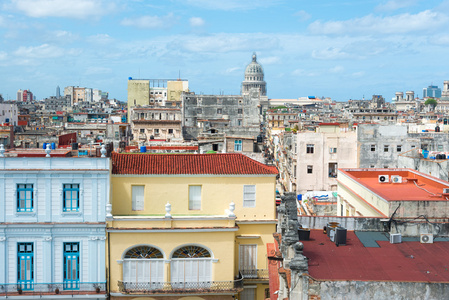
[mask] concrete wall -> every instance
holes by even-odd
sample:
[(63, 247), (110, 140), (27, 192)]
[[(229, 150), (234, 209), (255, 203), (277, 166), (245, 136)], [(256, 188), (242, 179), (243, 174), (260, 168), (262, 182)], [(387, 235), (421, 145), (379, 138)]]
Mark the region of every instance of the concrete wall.
[(321, 300), (358, 299), (419, 299), (434, 300), (447, 299), (449, 291), (449, 283), (435, 283), (413, 282), (381, 282), (375, 281), (371, 282), (353, 281), (313, 281), (309, 283), (309, 298), (314, 295), (319, 296)]

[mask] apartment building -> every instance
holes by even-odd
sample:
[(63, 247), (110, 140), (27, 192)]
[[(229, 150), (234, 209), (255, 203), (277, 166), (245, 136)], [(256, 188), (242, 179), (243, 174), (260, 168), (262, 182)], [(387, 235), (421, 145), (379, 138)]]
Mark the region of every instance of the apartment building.
[(0, 164), (0, 297), (24, 299), (28, 298), (51, 299), (73, 298), (84, 299), (106, 299), (105, 244), (105, 210), (109, 192), (109, 158), (27, 157), (0, 157)]
[(107, 220), (109, 288), (112, 299), (147, 298), (169, 299), (185, 297), (199, 297), (203, 299), (265, 299), (268, 286), (267, 244), (272, 238), (272, 234), (275, 230), (275, 186), (276, 168), (261, 164), (241, 154), (120, 154), (112, 153), (112, 216)]

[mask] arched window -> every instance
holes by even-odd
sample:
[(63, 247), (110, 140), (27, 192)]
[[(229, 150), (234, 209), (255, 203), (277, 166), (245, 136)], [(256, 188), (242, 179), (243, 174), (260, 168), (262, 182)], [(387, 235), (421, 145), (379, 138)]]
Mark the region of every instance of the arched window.
[(164, 264), (163, 255), (160, 250), (150, 246), (144, 245), (132, 248), (125, 253), (123, 261), (123, 281), (130, 289), (154, 289), (162, 287), (164, 280), (163, 272), (164, 268)]
[(193, 245), (188, 245), (178, 249), (173, 253), (171, 261), (171, 283), (178, 288), (194, 289), (201, 288), (206, 288), (210, 287), (212, 263), (212, 258), (211, 254), (207, 249)]

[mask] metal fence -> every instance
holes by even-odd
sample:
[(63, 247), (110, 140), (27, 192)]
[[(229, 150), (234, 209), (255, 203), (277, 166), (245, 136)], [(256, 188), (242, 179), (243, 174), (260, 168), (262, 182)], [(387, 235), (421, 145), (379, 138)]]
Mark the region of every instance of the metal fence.
[(0, 295), (4, 296), (11, 295), (30, 295), (36, 296), (52, 294), (70, 295), (87, 294), (106, 294), (106, 282), (80, 282), (72, 283), (68, 284), (67, 282), (53, 283), (39, 283), (29, 282), (27, 283), (6, 283), (0, 284)]
[(231, 281), (216, 281), (194, 282), (129, 282), (119, 281), (118, 284), (120, 292), (124, 293), (141, 294), (159, 294), (176, 292), (179, 293), (205, 293), (228, 292), (240, 292), (243, 288), (243, 283), (242, 279)]
[(240, 272), (244, 279), (267, 279), (269, 278), (268, 269), (250, 269), (248, 270), (240, 270)]

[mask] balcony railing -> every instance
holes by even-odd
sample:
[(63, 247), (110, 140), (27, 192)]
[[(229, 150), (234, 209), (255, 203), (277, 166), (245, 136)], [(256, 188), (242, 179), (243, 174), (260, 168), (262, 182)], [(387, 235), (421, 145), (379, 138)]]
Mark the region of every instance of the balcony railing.
[(268, 269), (251, 269), (249, 270), (240, 270), (240, 272), (242, 275), (244, 280), (249, 279), (267, 279), (269, 278)]
[(69, 286), (67, 282), (53, 283), (34, 283), (29, 283), (24, 284), (10, 283), (0, 283), (0, 296), (26, 295), (29, 296), (38, 296), (58, 294), (63, 295), (73, 295), (100, 294), (106, 294), (106, 282), (77, 282), (75, 286), (72, 282)]
[(241, 279), (231, 281), (217, 281), (195, 282), (138, 282), (140, 283), (118, 281), (119, 290), (121, 293), (132, 294), (155, 294), (178, 293), (205, 293), (203, 294), (222, 292), (239, 292), (243, 290), (243, 280)]

